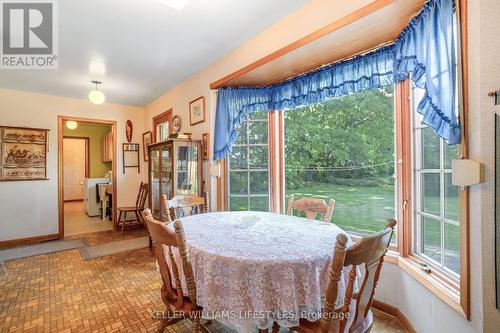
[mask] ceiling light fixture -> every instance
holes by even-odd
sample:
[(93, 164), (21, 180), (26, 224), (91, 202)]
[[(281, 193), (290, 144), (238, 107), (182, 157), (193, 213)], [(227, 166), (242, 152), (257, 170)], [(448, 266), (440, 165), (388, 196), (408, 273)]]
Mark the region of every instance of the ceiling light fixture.
[(103, 92), (98, 90), (98, 85), (102, 84), (102, 82), (98, 81), (90, 81), (95, 84), (95, 90), (90, 91), (88, 95), (88, 98), (92, 103), (97, 105), (102, 104), (105, 102), (105, 96)]
[(181, 10), (187, 5), (190, 0), (155, 0), (158, 2), (168, 6), (177, 10)]
[(78, 125), (76, 121), (67, 121), (66, 123), (66, 127), (69, 129), (73, 130), (77, 128)]

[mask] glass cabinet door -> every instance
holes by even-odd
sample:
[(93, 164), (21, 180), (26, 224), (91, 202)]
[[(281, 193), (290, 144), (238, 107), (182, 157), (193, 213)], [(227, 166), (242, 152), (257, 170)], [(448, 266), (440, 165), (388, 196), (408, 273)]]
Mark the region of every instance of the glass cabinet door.
[(176, 190), (176, 194), (194, 194), (198, 195), (199, 191), (198, 185), (199, 181), (198, 176), (199, 161), (198, 157), (200, 152), (197, 146), (177, 146), (177, 163), (176, 167), (177, 179), (176, 183), (177, 187)]
[[(167, 199), (171, 199), (173, 186), (172, 183), (173, 179), (172, 178), (172, 145), (162, 146), (161, 151), (161, 189), (160, 187), (161, 194), (166, 194)], [(161, 221), (165, 221), (166, 216), (164, 216), (163, 211), (160, 215)]]
[(160, 148), (154, 148), (150, 150), (150, 157), (149, 155), (151, 166), (151, 173), (150, 177), (151, 181), (150, 187), (151, 191), (150, 195), (151, 199), (151, 207), (152, 213), (155, 218), (159, 217), (161, 211), (160, 196)]

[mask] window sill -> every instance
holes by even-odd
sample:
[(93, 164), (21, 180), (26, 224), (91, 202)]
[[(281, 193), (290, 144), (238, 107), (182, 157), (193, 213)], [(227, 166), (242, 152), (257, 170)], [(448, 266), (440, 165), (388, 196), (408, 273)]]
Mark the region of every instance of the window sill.
[(448, 305), (467, 319), (467, 316), (463, 309), (461, 304), (459, 288), (451, 285), (447, 280), (435, 273), (427, 273), (421, 270), (419, 262), (416, 258), (410, 257), (400, 257), (397, 252), (389, 251), (385, 257), (384, 262), (397, 265)]

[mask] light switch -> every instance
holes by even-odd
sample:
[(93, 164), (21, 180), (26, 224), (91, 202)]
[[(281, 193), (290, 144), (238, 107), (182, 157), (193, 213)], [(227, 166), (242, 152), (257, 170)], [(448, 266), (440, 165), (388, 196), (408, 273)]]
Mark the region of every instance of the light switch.
[(459, 186), (468, 186), (480, 183), (484, 181), (483, 164), (479, 161), (464, 159), (460, 159), (456, 160), (452, 160), (452, 184)]

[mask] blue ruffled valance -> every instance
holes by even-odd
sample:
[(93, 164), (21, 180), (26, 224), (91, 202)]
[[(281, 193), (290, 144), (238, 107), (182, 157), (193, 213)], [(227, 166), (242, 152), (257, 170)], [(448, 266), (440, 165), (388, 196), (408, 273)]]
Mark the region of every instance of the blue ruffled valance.
[(367, 88), (376, 88), (403, 80), (411, 74), (412, 79), (418, 87), (425, 89), (425, 94), (417, 109), (423, 116), (423, 122), (434, 128), (437, 134), (446, 139), (452, 144), (460, 143), (460, 127), (455, 113), (456, 107), (456, 73), (455, 69), (456, 59), (453, 42), (453, 0), (431, 0), (403, 31), (394, 44), (355, 58), (324, 67), (281, 83), (265, 87), (224, 88), (219, 90), (217, 102), (214, 137), (214, 159), (219, 160), (228, 156), (237, 138), (238, 126), (249, 113), (260, 111), (273, 111), (293, 108), (323, 101), (327, 99), (361, 91)]

